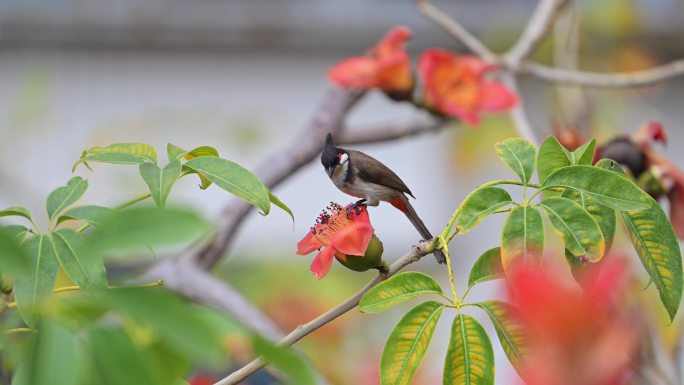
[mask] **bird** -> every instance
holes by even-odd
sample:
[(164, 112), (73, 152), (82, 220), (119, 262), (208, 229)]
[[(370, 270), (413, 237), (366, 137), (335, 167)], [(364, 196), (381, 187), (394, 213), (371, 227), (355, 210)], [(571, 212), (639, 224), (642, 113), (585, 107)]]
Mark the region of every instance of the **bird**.
[[(361, 205), (377, 207), (381, 201), (387, 202), (405, 214), (424, 240), (429, 240), (433, 237), (408, 200), (407, 195), (415, 199), (411, 191), (395, 172), (379, 161), (363, 152), (336, 147), (331, 133), (327, 133), (321, 157), (321, 162), (327, 174), (338, 189), (347, 194), (361, 199), (352, 205), (355, 207)], [(433, 253), (440, 264), (446, 263), (446, 258), (442, 250), (436, 249)]]

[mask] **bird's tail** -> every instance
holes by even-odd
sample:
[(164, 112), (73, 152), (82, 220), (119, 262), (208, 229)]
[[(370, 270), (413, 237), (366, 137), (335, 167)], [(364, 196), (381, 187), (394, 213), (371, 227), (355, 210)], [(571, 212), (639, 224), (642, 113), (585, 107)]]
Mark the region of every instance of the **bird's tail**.
[[(403, 195), (390, 201), (392, 205), (403, 212), (411, 222), (420, 234), (423, 240), (429, 240), (433, 238), (432, 235), (418, 215), (406, 197)], [(435, 249), (433, 253), (439, 263), (442, 264), (446, 263), (446, 258), (441, 249)]]

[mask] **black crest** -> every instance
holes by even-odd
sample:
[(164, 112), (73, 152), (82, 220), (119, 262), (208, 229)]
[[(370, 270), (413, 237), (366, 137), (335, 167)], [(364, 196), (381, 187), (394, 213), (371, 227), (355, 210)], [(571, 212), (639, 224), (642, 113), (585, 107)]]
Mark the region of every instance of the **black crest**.
[(324, 167), (328, 168), (335, 165), (339, 162), (338, 154), (339, 150), (335, 146), (332, 135), (328, 133), (325, 140), (325, 143), (321, 157), (321, 162)]

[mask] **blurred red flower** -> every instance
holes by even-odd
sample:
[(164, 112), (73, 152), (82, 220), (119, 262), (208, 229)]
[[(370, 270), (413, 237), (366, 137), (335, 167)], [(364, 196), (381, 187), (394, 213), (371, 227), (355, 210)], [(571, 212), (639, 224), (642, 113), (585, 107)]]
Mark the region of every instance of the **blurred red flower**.
[(297, 245), (297, 254), (306, 255), (314, 251), (323, 248), (317, 255), (311, 265), (310, 270), (318, 280), (322, 278), (329, 272), (334, 256), (346, 262), (347, 255), (363, 256), (369, 246), (374, 230), (370, 223), (369, 215), (365, 206), (353, 207), (349, 206), (345, 207), (332, 202), (327, 211), (323, 211), (317, 219), (316, 223), (307, 234)]
[(429, 49), (424, 51), (419, 60), (418, 71), (423, 81), (424, 89), (424, 97), (426, 106), (446, 115), (457, 117), (470, 124), (475, 125), (479, 124), (479, 113), (484, 112), (496, 112), (508, 110), (518, 104), (518, 96), (502, 84), (485, 78), (486, 73), (495, 69), (495, 66), (474, 56), (459, 55), (440, 49)]
[(585, 276), (584, 291), (563, 282), (563, 277), (559, 274), (530, 267), (521, 267), (513, 271), (509, 278), (509, 295), (512, 301), (521, 311), (514, 313), (526, 332), (528, 345), (521, 374), (527, 385), (617, 385), (626, 383), (638, 354), (639, 324), (631, 315), (631, 309), (626, 303), (627, 278), (625, 261), (613, 258), (605, 261), (600, 268), (595, 269)]
[(205, 374), (198, 374), (188, 380), (188, 384), (191, 385), (212, 385), (216, 382), (215, 381), (212, 377)]
[(410, 59), (405, 50), (404, 43), (412, 37), (412, 32), (406, 27), (399, 26), (392, 29), (364, 56), (351, 57), (340, 62), (329, 70), (328, 75), (330, 81), (340, 87), (365, 89), (378, 88), (389, 93), (410, 94), (415, 83), (412, 76)]

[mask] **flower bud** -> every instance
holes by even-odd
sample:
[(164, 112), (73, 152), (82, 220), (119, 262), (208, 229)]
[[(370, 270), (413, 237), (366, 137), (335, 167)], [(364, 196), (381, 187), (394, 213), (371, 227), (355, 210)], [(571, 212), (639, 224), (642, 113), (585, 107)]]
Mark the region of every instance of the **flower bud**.
[(375, 268), (381, 267), (383, 265), (382, 256), (384, 249), (383, 244), (374, 233), (364, 255), (365, 256), (347, 255), (336, 255), (336, 259), (343, 265), (351, 270), (360, 272)]

